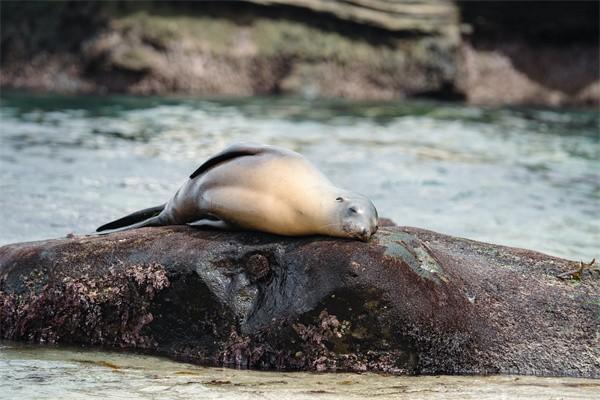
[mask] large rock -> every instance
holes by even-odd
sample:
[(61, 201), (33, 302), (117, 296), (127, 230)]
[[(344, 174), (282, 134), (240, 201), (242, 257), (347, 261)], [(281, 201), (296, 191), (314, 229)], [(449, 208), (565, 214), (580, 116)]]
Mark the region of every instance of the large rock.
[(320, 13), (327, 13), (333, 15), (341, 20), (346, 20), (376, 27), (394, 32), (439, 33), (445, 33), (449, 30), (455, 29), (458, 21), (458, 9), (452, 0), (445, 0), (431, 1), (425, 0), (399, 1), (377, 0), (249, 0), (245, 0), (252, 3), (303, 8)]
[(255, 368), (322, 370), (382, 371), (395, 373), (458, 374), (507, 373), (600, 377), (600, 284), (597, 274), (584, 271), (579, 280), (558, 278), (576, 267), (576, 263), (530, 251), (486, 244), (407, 227), (382, 227), (369, 243), (321, 237), (296, 239), (256, 233), (234, 233), (196, 230), (183, 226), (141, 229), (101, 236), (89, 236), (10, 245), (0, 248), (0, 338), (38, 342), (115, 346), (141, 350), (205, 364)]
[(183, 93), (197, 95), (239, 96), (285, 94), (297, 96), (379, 100), (401, 99), (412, 96), (446, 99), (463, 99), (472, 104), (494, 104), (598, 107), (600, 100), (598, 2), (572, 2), (409, 0), (247, 0), (243, 2), (201, 2), (187, 1), (165, 2), (0, 2), (0, 46), (0, 88), (47, 90), (60, 92), (158, 94)]
[[(0, 82), (1, 88), (46, 90), (63, 92), (157, 94), (184, 93), (196, 95), (244, 96), (272, 94), (291, 94), (295, 96), (385, 100), (432, 93), (446, 96), (455, 80), (458, 45), (458, 9), (453, 3), (418, 0), (407, 3), (396, 3), (378, 0), (339, 1), (301, 0), (290, 1), (251, 0), (244, 2), (103, 2), (36, 4), (1, 4), (3, 19), (0, 43), (2, 72)], [(81, 32), (73, 28), (73, 20), (83, 21)]]

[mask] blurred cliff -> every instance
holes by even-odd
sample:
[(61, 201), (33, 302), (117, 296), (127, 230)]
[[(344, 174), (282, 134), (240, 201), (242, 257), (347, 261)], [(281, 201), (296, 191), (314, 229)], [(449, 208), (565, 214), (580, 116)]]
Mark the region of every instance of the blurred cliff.
[(251, 0), (242, 2), (160, 2), (140, 1), (86, 2), (74, 1), (52, 2), (1, 1), (1, 62), (0, 86), (4, 88), (97, 93), (232, 95), (290, 94), (311, 97), (340, 97), (354, 99), (393, 99), (418, 96), (449, 99), (462, 99), (475, 104), (535, 104), (555, 106), (596, 106), (600, 103), (599, 2), (469, 2), (410, 0)]

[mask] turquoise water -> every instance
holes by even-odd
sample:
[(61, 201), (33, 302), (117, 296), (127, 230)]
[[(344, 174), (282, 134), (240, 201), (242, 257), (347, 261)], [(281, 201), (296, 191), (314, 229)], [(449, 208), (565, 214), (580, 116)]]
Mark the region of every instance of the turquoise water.
[(359, 103), (281, 98), (217, 99), (211, 100), (159, 98), (54, 96), (3, 93), (0, 103), (0, 180), (2, 187), (0, 198), (0, 244), (90, 232), (101, 224), (129, 212), (166, 201), (201, 161), (232, 142), (249, 140), (286, 146), (302, 153), (328, 175), (337, 185), (357, 190), (372, 198), (382, 216), (390, 217), (398, 224), (415, 226), (473, 239), (532, 249), (576, 260), (587, 260), (600, 255), (600, 166), (599, 113), (594, 111), (564, 111), (525, 109), (488, 109), (433, 102)]

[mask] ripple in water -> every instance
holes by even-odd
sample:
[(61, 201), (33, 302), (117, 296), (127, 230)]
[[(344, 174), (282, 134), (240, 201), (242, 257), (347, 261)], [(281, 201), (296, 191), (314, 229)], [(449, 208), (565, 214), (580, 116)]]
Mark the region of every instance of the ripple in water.
[(0, 216), (3, 222), (0, 232), (0, 244), (62, 236), (70, 232), (88, 233), (100, 224), (132, 211), (165, 201), (204, 159), (234, 141), (256, 141), (289, 147), (304, 154), (339, 186), (352, 188), (371, 197), (382, 214), (402, 225), (411, 225), (478, 240), (539, 250), (550, 254), (582, 261), (597, 257), (600, 240), (600, 165), (599, 114), (592, 111), (557, 111), (526, 109), (490, 109), (429, 102), (363, 103), (275, 98), (257, 98), (226, 100), (210, 100), (159, 98), (39, 96), (4, 93), (0, 105)]

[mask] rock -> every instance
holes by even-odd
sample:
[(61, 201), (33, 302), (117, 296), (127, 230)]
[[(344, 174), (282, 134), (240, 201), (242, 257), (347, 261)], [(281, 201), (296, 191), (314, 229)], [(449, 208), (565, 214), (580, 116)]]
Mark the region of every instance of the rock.
[[(448, 2), (433, 4), (421, 0), (402, 5), (377, 0), (356, 2), (301, 0), (286, 2), (260, 0), (234, 4), (181, 2), (167, 4), (127, 3), (112, 6), (94, 2), (94, 7), (74, 4), (49, 11), (40, 5), (19, 7), (3, 5), (4, 14), (16, 16), (3, 23), (1, 88), (72, 92), (154, 94), (187, 93), (197, 95), (247, 96), (283, 93), (311, 97), (387, 100), (428, 93), (445, 92), (455, 79), (454, 60), (459, 41), (456, 5)], [(60, 26), (71, 26), (72, 8), (85, 10), (86, 14), (101, 15), (90, 19), (87, 32), (78, 38), (70, 35), (70, 30), (56, 29), (49, 41), (64, 44), (60, 46), (47, 46), (41, 42), (24, 43), (21, 32), (28, 28), (52, 23)], [(58, 71), (68, 79), (50, 79)]]
[(463, 77), (458, 86), (467, 94), (467, 99), (470, 103), (491, 105), (500, 103), (509, 104), (523, 104), (557, 106), (587, 105), (594, 106), (599, 98), (598, 91), (599, 84), (598, 73), (600, 54), (597, 46), (573, 46), (567, 49), (545, 46), (530, 46), (520, 43), (507, 43), (487, 48), (475, 48), (469, 44), (464, 43), (461, 50), (460, 76)]
[(323, 237), (287, 238), (258, 233), (205, 231), (182, 226), (139, 229), (99, 236), (90, 236), (8, 245), (0, 248), (0, 338), (36, 342), (112, 346), (149, 352), (197, 363), (245, 368), (329, 371), (377, 371), (393, 373), (454, 374), (505, 373), (600, 377), (600, 280), (597, 273), (585, 270), (577, 281), (557, 277), (575, 268), (575, 263), (530, 251), (481, 243), (415, 228), (390, 226), (387, 221), (369, 243)]
[(456, 88), (470, 104), (519, 104), (561, 107), (584, 106), (597, 108), (600, 104), (600, 34), (598, 20), (599, 2), (579, 2), (557, 1), (549, 3), (518, 1), (505, 2), (500, 1), (490, 2), (463, 1), (458, 3), (461, 10), (461, 17), (469, 32), (464, 31), (457, 61)]
[(435, 1), (435, 2), (419, 0), (408, 2), (392, 2), (384, 0), (354, 0), (350, 1), (338, 0), (246, 0), (258, 4), (294, 6), (307, 9), (321, 13), (330, 13), (340, 19), (370, 25), (391, 31), (429, 33), (443, 33), (448, 30), (456, 29), (458, 18), (458, 10), (454, 3), (449, 0)]
[(295, 96), (368, 100), (391, 100), (423, 96), (447, 100), (463, 99), (472, 104), (490, 104), (597, 107), (600, 103), (598, 2), (490, 2), (431, 0), (392, 1), (386, 0), (248, 0), (243, 2), (55, 2), (51, 5), (40, 2), (2, 2), (0, 87), (60, 92), (156, 94), (178, 93), (209, 96), (240, 96), (290, 94)]

